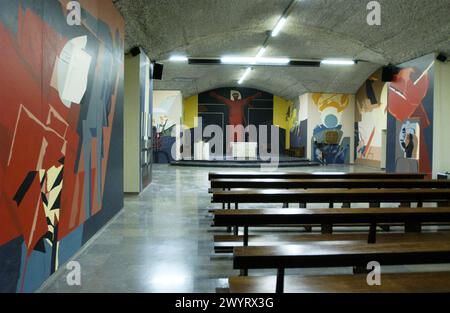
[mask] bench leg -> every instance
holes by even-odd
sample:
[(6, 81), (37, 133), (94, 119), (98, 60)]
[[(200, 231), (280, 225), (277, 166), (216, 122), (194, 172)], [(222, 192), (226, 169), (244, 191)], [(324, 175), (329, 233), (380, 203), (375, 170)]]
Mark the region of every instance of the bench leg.
[(306, 208), (306, 203), (299, 203), (299, 208)]
[[(228, 226), (230, 227), (227, 227), (227, 232), (230, 233), (232, 232), (232, 227)], [(229, 203), (227, 203), (227, 209), (230, 210), (231, 208), (231, 204)], [(224, 204), (225, 206), (225, 203)]]
[(279, 294), (284, 293), (284, 281), (285, 269), (283, 268), (281, 268), (277, 270), (276, 290), (276, 293)]
[(248, 226), (244, 226), (244, 231), (243, 242), (243, 246), (246, 247), (248, 246), (249, 238), (248, 230)]
[(405, 232), (408, 233), (421, 233), (422, 229), (422, 226), (420, 222), (406, 222), (405, 225)]
[(321, 226), (321, 230), (322, 234), (332, 234), (333, 232), (333, 225), (331, 224), (322, 224)]
[[(234, 235), (237, 236), (239, 235), (239, 228), (240, 227), (236, 226), (234, 228)], [(238, 210), (238, 203), (235, 203), (235, 210)]]
[(305, 225), (304, 227), (306, 232), (311, 233), (312, 231), (312, 226), (310, 225)]
[(369, 234), (368, 241), (369, 244), (373, 244), (376, 243), (376, 239), (377, 225), (376, 223), (371, 223), (370, 228)]
[(342, 208), (351, 208), (351, 203), (347, 202), (345, 202), (342, 204)]

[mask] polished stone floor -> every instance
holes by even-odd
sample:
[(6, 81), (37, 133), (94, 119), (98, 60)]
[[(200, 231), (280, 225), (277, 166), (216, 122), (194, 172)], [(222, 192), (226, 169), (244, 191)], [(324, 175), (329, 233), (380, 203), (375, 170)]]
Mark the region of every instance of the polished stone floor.
[[(165, 165), (155, 165), (153, 175), (154, 181), (140, 196), (126, 196), (124, 209), (73, 258), (81, 265), (81, 286), (70, 287), (66, 282), (67, 271), (64, 266), (46, 282), (39, 292), (161, 292), (212, 293), (226, 286), (226, 277), (239, 274), (233, 270), (230, 256), (218, 256), (213, 254), (212, 238), (214, 234), (222, 231), (210, 228), (211, 220), (207, 210), (212, 207), (208, 191), (208, 171), (221, 171), (221, 169), (176, 167)], [(357, 171), (373, 171), (373, 169), (357, 166), (328, 166), (324, 167), (287, 168), (282, 171), (338, 171), (342, 172)], [(350, 273), (350, 269), (311, 269), (293, 271), (307, 274), (326, 273)], [(405, 266), (400, 270), (413, 270), (450, 269), (450, 266), (433, 267)], [(260, 271), (253, 274), (273, 273), (273, 271)], [(222, 169), (224, 171), (234, 171), (231, 169)], [(391, 270), (397, 271), (398, 267)]]

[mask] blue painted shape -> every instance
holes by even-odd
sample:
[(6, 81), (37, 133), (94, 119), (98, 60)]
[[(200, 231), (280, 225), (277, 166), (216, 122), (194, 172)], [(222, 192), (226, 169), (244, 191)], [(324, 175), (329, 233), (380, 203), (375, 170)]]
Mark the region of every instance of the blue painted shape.
[(331, 114), (330, 114), (325, 117), (324, 122), (326, 127), (331, 129), (337, 127), (339, 122), (338, 118), (335, 115)]
[[(39, 252), (34, 250), (28, 259), (26, 259), (27, 253), (25, 243), (23, 243), (21, 248), (22, 252), (21, 271), (19, 281), (17, 285), (17, 292), (31, 293), (36, 291), (42, 284), (51, 274), (51, 263), (52, 249), (50, 245), (45, 241), (45, 247), (46, 253)], [(23, 289), (22, 286), (22, 280), (23, 282)]]
[(59, 264), (62, 264), (66, 262), (81, 248), (83, 240), (83, 233), (84, 225), (80, 225), (77, 229), (73, 231), (60, 241), (59, 246)]
[(19, 237), (1, 246), (0, 247), (0, 293), (12, 293), (16, 292), (17, 286), (19, 280), (21, 268), (22, 252), (21, 247), (23, 243), (23, 238)]

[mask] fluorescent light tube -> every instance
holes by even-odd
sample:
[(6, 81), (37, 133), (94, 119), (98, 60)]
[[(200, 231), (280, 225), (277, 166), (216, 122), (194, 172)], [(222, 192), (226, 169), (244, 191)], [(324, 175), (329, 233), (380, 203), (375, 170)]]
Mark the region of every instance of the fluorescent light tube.
[(285, 65), (289, 63), (290, 61), (290, 59), (286, 58), (277, 58), (265, 57), (260, 57), (262, 58), (258, 58), (256, 61), (257, 64), (276, 64)]
[(321, 64), (328, 65), (340, 65), (344, 66), (353, 65), (355, 64), (355, 61), (353, 60), (335, 59), (326, 59), (321, 61)]
[(246, 65), (285, 65), (289, 63), (291, 59), (285, 58), (275, 58), (261, 57), (257, 58), (253, 57), (222, 57), (221, 59), (221, 63), (225, 64)]
[(169, 60), (175, 62), (187, 62), (188, 60), (189, 59), (185, 56), (171, 56)]
[(256, 58), (259, 58), (263, 56), (266, 50), (265, 46), (264, 48), (263, 46), (259, 51), (256, 56)]
[(227, 56), (221, 58), (221, 63), (228, 64), (255, 64), (256, 60), (254, 57), (227, 57)]
[(248, 67), (241, 78), (238, 82), (239, 85), (241, 85), (245, 80), (250, 73), (252, 69), (251, 67)]
[(281, 31), (285, 24), (286, 24), (287, 18), (283, 17), (278, 21), (278, 22), (273, 31), (272, 32), (271, 36), (274, 37), (278, 36), (278, 35)]

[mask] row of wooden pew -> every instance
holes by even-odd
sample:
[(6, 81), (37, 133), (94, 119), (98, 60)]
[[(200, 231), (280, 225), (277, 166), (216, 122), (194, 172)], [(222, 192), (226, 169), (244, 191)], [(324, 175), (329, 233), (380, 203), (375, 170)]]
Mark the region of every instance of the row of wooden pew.
[[(450, 233), (443, 231), (421, 233), (423, 225), (441, 225), (450, 222), (450, 180), (429, 180), (422, 174), (349, 173), (210, 173), (209, 178), (211, 185), (212, 203), (222, 203), (222, 210), (211, 210), (214, 217), (213, 227), (235, 228), (234, 234), (215, 235), (214, 240), (215, 253), (233, 253), (233, 268), (241, 271), (241, 277), (229, 277), (229, 292), (236, 292), (402, 292), (437, 292), (450, 291), (450, 272), (383, 274), (382, 286), (367, 286), (365, 273), (369, 262), (376, 261), (383, 265), (431, 264), (450, 263)], [(284, 275), (287, 268), (320, 268), (324, 267), (353, 267), (355, 275), (301, 276)], [(336, 233), (333, 228), (335, 226), (369, 226), (369, 232)], [(253, 269), (275, 269), (278, 275), (269, 277), (248, 277), (248, 271)], [(270, 230), (303, 225), (310, 233), (272, 233)], [(239, 209), (241, 203), (267, 204), (268, 209)], [(393, 225), (405, 225), (405, 233), (386, 232)], [(310, 203), (328, 203), (327, 208), (306, 208)], [(265, 232), (257, 235), (249, 234), (249, 228), (263, 228)], [(369, 208), (351, 208), (351, 204), (369, 203)], [(315, 225), (321, 225), (322, 233), (311, 232)], [(288, 209), (289, 203), (299, 204), (299, 209)], [(275, 203), (284, 204), (284, 208), (269, 208)], [(390, 207), (382, 207), (382, 203), (389, 203)], [(376, 232), (380, 225), (384, 232)], [(244, 231), (239, 235), (240, 226)], [(234, 211), (230, 208), (234, 202)]]

